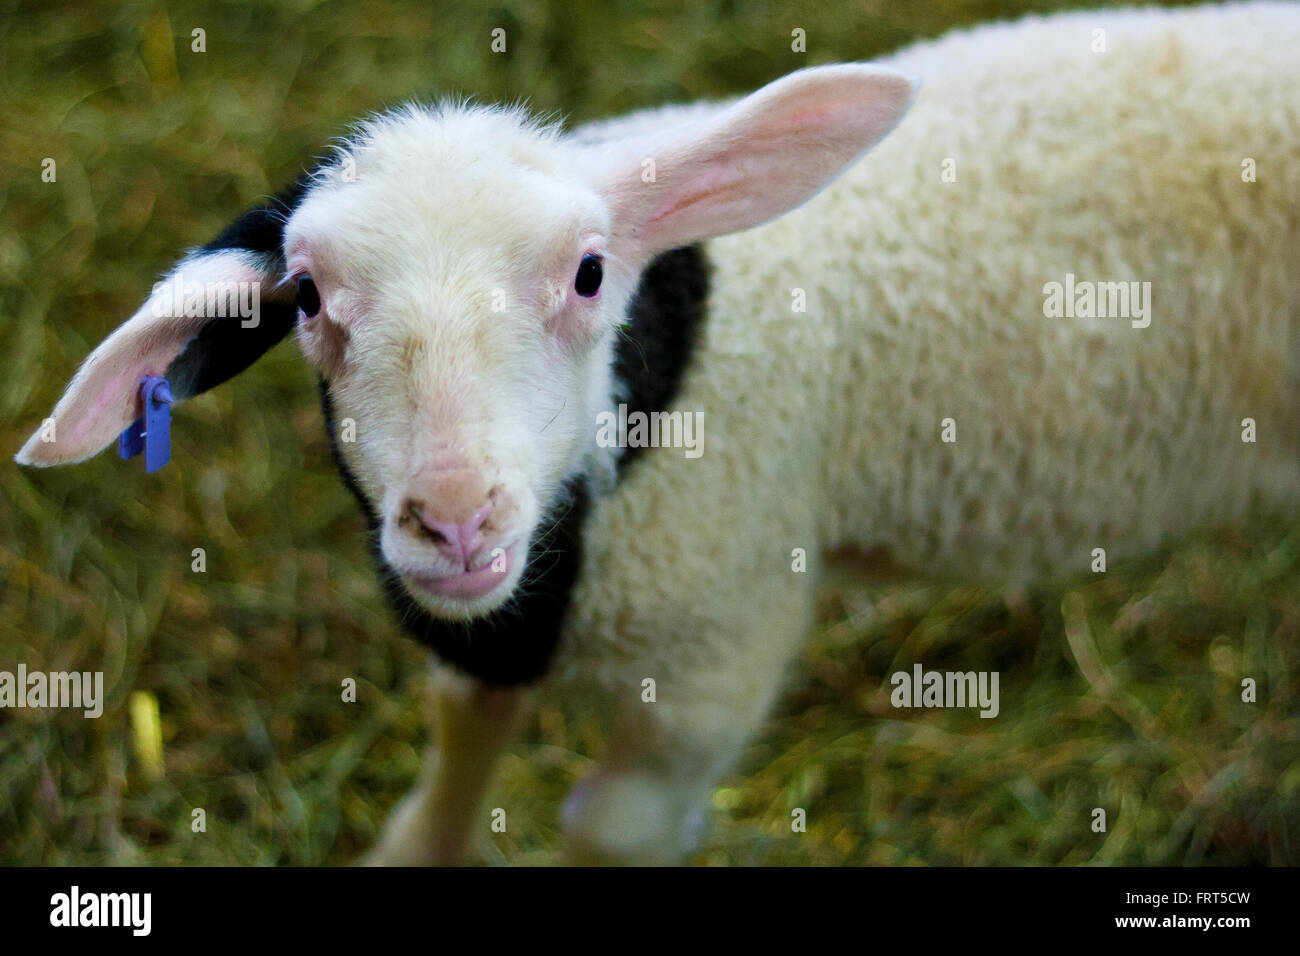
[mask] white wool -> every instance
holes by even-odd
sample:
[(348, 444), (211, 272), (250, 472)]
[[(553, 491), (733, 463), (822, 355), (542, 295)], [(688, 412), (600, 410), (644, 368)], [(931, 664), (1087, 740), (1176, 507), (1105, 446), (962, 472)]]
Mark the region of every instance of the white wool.
[[(816, 574), (792, 573), (792, 548), (806, 548), (814, 572), (817, 555), (836, 547), (887, 548), (901, 565), (958, 579), (1010, 584), (1087, 572), (1094, 547), (1116, 558), (1149, 551), (1193, 529), (1241, 519), (1252, 506), (1293, 512), (1300, 497), (1300, 276), (1293, 259), (1300, 228), (1300, 145), (1295, 124), (1300, 77), (1300, 9), (1278, 3), (1175, 11), (1089, 12), (976, 28), (904, 51), (883, 63), (924, 77), (924, 89), (903, 124), (837, 182), (803, 207), (767, 225), (708, 243), (714, 270), (707, 332), (675, 409), (706, 412), (705, 455), (650, 454), (591, 515), (584, 573), (557, 669), (563, 696), (578, 692), (606, 701), (619, 765), (658, 769), (638, 804), (618, 773), (608, 778), (620, 799), (575, 795), (570, 835), (594, 852), (649, 859), (675, 857), (691, 800), (682, 796), (677, 831), (638, 823), (638, 812), (711, 780), (759, 723), (809, 622)], [(1083, 281), (1149, 280), (1153, 315), (1146, 329), (1121, 318), (1046, 318), (1043, 288), (1068, 273)], [(1242, 443), (1242, 419), (1257, 422), (1258, 443)], [(656, 680), (657, 703), (640, 700), (645, 677)], [(955, 420), (956, 443), (940, 441), (943, 419)], [(1106, 30), (1106, 54), (1089, 49), (1096, 28)], [(794, 289), (807, 293), (807, 313), (791, 312)], [(1242, 182), (1242, 161), (1258, 164), (1258, 181)], [(940, 180), (948, 158), (956, 161), (957, 182)]]

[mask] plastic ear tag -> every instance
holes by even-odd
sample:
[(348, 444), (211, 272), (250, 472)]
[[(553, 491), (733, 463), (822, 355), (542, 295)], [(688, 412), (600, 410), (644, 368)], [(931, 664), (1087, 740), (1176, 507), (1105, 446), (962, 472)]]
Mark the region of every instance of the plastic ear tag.
[(144, 452), (145, 473), (153, 473), (170, 461), (170, 410), (173, 399), (167, 379), (157, 376), (150, 376), (143, 379), (141, 385), (142, 417), (138, 418), (119, 435), (118, 452), (121, 458), (128, 459)]

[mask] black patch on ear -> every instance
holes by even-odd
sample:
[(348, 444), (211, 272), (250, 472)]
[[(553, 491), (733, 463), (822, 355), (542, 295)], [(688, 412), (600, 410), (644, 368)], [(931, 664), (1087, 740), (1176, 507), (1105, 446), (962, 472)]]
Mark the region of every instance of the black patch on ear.
[(259, 312), (260, 321), (256, 327), (244, 328), (238, 316), (215, 319), (204, 326), (200, 333), (188, 342), (185, 348), (167, 368), (165, 375), (177, 400), (188, 398), (202, 393), (239, 374), (284, 338), (295, 325), (297, 314), (296, 306), (262, 300)]
[[(629, 415), (638, 410), (647, 414), (665, 411), (675, 398), (694, 353), (699, 331), (706, 315), (709, 290), (709, 264), (699, 245), (670, 250), (656, 257), (644, 271), (628, 310), (628, 325), (621, 333), (616, 344), (614, 370), (623, 392), (622, 400), (627, 404)], [(640, 447), (628, 447), (622, 451), (618, 464), (620, 473), (647, 449)]]
[[(561, 636), (570, 596), (581, 567), (583, 525), (590, 508), (585, 479), (574, 476), (538, 524), (546, 531), (530, 547), (522, 582), (509, 604), (487, 616), (466, 623), (437, 620), (414, 599), (383, 556), (380, 544), (380, 517), (342, 456), (328, 384), (322, 377), (319, 392), (334, 461), (346, 486), (357, 500), (367, 523), (372, 554), (386, 598), (404, 629), (443, 660), (487, 684), (513, 686), (537, 682), (546, 672)], [(663, 253), (646, 268), (629, 309), (630, 324), (617, 343), (615, 368), (630, 410), (662, 411), (674, 400), (693, 353), (699, 327), (705, 317), (709, 267), (699, 247), (687, 247)], [(620, 471), (644, 449), (627, 448), (620, 459)]]
[(380, 517), (341, 455), (328, 384), (321, 378), (319, 390), (334, 461), (346, 486), (355, 497), (367, 521), (371, 552), (387, 600), (407, 634), (436, 653), (440, 659), (491, 685), (514, 686), (536, 682), (545, 674), (560, 638), (571, 591), (581, 566), (581, 528), (589, 507), (584, 479), (574, 477), (541, 520), (539, 526), (548, 530), (531, 544), (521, 582), (510, 603), (486, 616), (463, 622), (437, 619), (409, 594), (399, 576), (385, 560), (380, 545)]
[[(278, 302), (261, 299), (258, 326), (245, 328), (239, 316), (217, 318), (207, 324), (171, 363), (165, 373), (173, 394), (178, 400), (200, 394), (242, 372), (289, 333), (296, 323), (297, 309), (292, 301)], [(267, 273), (280, 273), (284, 268), (282, 248), (284, 225), (306, 191), (311, 177), (307, 174), (267, 203), (249, 210), (225, 228), (217, 237), (200, 248), (201, 253), (235, 250), (248, 251), (265, 257)]]

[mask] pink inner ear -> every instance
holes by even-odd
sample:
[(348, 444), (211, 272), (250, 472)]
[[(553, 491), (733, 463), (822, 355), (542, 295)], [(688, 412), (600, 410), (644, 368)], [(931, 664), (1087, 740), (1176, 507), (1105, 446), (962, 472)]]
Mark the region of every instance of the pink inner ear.
[[(88, 409), (74, 410), (76, 414), (71, 423), (71, 436), (74, 441), (80, 441), (84, 439), (91, 423), (95, 420), (110, 415), (109, 406), (120, 403), (122, 394), (128, 392), (129, 387), (128, 374), (120, 373), (111, 378), (99, 391)], [(134, 401), (135, 410), (132, 414), (138, 413), (139, 403)]]
[(659, 156), (666, 176), (649, 189), (633, 174), (610, 183), (608, 188), (622, 237), (650, 252), (758, 226), (802, 204), (826, 186), (891, 129), (909, 105), (914, 86), (906, 77), (884, 68), (848, 65), (816, 68), (790, 75), (729, 107), (681, 127), (631, 140), (622, 155), (626, 171), (644, 156)]
[(703, 174), (695, 177), (684, 190), (679, 193), (675, 191), (671, 194), (667, 202), (661, 205), (648, 221), (649, 226), (656, 225), (662, 220), (703, 201), (726, 194), (728, 190), (734, 190), (743, 184), (741, 179), (732, 169), (726, 157), (720, 158), (707, 166)]
[(828, 120), (841, 111), (839, 105), (812, 105), (794, 109), (788, 122), (792, 132), (804, 132), (813, 127), (824, 129), (829, 125)]
[(92, 372), (92, 379), (85, 384), (91, 400), (84, 406), (76, 402), (67, 410), (64, 425), (73, 444), (85, 440), (89, 433), (103, 422), (121, 423), (122, 428), (141, 413), (139, 386), (145, 376), (165, 374), (166, 369), (184, 347), (189, 338), (181, 338), (180, 323), (172, 321), (162, 335), (153, 335), (154, 341), (147, 344), (140, 352), (105, 356), (106, 368)]

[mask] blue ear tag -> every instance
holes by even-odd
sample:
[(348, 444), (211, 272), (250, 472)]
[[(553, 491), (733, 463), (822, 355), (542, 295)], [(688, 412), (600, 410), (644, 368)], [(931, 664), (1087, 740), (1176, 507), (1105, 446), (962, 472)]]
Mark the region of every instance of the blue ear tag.
[(167, 464), (170, 458), (170, 409), (173, 399), (167, 379), (157, 376), (150, 376), (143, 379), (141, 385), (142, 417), (136, 420), (119, 435), (118, 451), (121, 458), (128, 459), (144, 452), (145, 473), (152, 473)]

